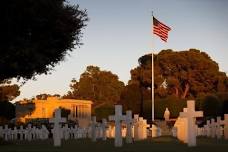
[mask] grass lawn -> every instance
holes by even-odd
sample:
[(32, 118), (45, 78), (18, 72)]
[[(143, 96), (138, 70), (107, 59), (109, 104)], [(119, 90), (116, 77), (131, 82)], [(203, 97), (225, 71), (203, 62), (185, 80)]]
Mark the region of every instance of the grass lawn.
[(174, 138), (170, 137), (158, 137), (160, 138), (149, 139), (142, 141), (135, 142), (134, 144), (125, 144), (120, 148), (114, 148), (114, 140), (110, 140), (104, 141), (99, 140), (96, 142), (92, 142), (88, 139), (80, 140), (70, 140), (62, 142), (62, 146), (57, 148), (53, 146), (52, 140), (41, 141), (23, 142), (18, 142), (10, 143), (6, 145), (0, 145), (0, 152), (90, 152), (94, 151), (101, 152), (228, 152), (228, 140), (220, 140), (204, 138), (198, 138), (197, 141), (198, 146), (196, 147), (190, 148), (185, 144), (180, 143), (179, 141)]

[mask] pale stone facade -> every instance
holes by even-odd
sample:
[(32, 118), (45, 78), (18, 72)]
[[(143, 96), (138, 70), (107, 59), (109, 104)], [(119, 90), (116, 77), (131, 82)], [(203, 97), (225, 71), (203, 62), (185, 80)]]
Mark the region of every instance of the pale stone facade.
[[(41, 118), (52, 118), (55, 110), (56, 109), (61, 107), (67, 109), (71, 112), (68, 118), (70, 120), (76, 120), (80, 123), (84, 123), (91, 119), (91, 109), (92, 101), (86, 100), (65, 99), (60, 99), (57, 97), (48, 97), (47, 100), (34, 100), (26, 106), (23, 105), (27, 105), (24, 103), (20, 104), (20, 103), (16, 105), (16, 114), (17, 120), (24, 122), (27, 120)], [(25, 111), (26, 107), (32, 109), (30, 113), (24, 114), (23, 111)], [(31, 105), (33, 105), (33, 109), (32, 107)]]

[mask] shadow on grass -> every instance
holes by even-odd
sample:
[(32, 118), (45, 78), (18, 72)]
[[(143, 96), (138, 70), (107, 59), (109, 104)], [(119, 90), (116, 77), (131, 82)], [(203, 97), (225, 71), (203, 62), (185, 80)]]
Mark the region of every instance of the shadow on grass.
[(91, 152), (95, 151), (104, 152), (228, 152), (228, 141), (222, 140), (211, 139), (203, 138), (198, 138), (197, 141), (198, 146), (196, 147), (188, 148), (187, 145), (180, 142), (176, 139), (168, 136), (150, 139), (140, 141), (136, 141), (132, 144), (128, 144), (124, 143), (123, 147), (119, 148), (114, 148), (114, 140), (112, 139), (106, 140), (108, 141), (97, 140), (97, 142), (92, 142), (91, 140), (87, 139), (75, 140), (71, 140), (63, 141), (61, 147), (53, 147), (53, 143), (52, 140), (40, 141), (30, 141), (32, 142), (24, 141), (17, 141), (10, 144), (4, 145), (0, 145), (0, 151), (3, 152)]

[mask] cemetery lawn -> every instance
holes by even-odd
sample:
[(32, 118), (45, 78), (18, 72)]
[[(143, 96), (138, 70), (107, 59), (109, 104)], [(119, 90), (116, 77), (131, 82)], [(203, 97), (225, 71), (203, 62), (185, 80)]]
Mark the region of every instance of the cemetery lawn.
[(40, 141), (34, 141), (30, 142), (26, 141), (19, 141), (2, 145), (0, 145), (0, 152), (96, 152), (94, 151), (103, 152), (228, 152), (228, 140), (220, 140), (204, 138), (198, 138), (197, 141), (198, 146), (196, 147), (190, 148), (185, 144), (180, 143), (176, 138), (168, 137), (161, 137), (152, 139), (148, 139), (143, 141), (138, 141), (133, 144), (125, 144), (120, 148), (114, 148), (114, 140), (110, 140), (104, 141), (98, 140), (97, 142), (93, 142), (88, 139), (74, 140), (62, 141), (62, 147), (53, 147), (52, 140)]

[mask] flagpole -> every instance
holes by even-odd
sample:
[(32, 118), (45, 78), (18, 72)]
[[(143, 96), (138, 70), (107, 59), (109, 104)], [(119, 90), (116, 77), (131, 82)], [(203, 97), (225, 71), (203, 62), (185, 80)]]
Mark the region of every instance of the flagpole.
[(151, 92), (152, 90), (151, 95), (152, 105), (151, 103), (152, 108), (151, 113), (152, 111), (152, 122), (154, 122), (154, 60), (153, 55), (154, 57), (153, 52), (153, 27), (154, 29), (153, 24), (153, 10), (152, 13), (152, 47), (151, 45), (152, 49), (151, 56), (151, 63), (152, 63), (151, 67), (152, 65), (151, 70)]

